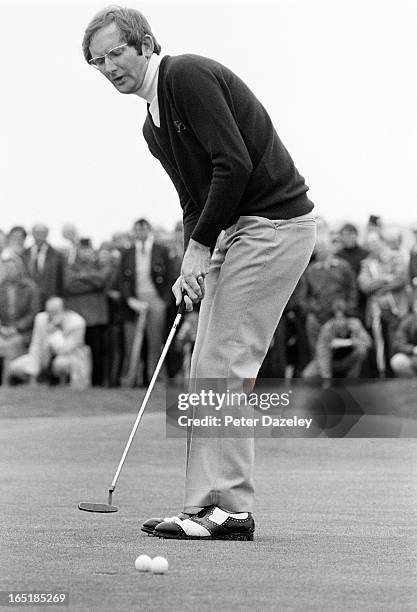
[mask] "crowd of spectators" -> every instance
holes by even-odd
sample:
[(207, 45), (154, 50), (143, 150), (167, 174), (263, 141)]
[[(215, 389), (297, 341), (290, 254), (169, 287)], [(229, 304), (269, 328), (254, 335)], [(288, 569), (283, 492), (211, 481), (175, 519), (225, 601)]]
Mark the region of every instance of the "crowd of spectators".
[[(24, 227), (16, 226), (6, 233), (0, 230), (0, 362), (2, 384), (69, 384), (76, 388), (148, 385), (176, 312), (171, 287), (180, 272), (183, 248), (181, 222), (171, 234), (156, 234), (147, 219), (138, 219), (130, 232), (119, 232), (95, 249), (90, 239), (81, 235), (72, 224), (63, 225), (62, 232), (66, 247), (54, 248), (48, 241), (48, 227), (40, 223), (32, 227), (29, 235)], [(309, 381), (343, 377), (353, 378), (364, 377), (417, 376), (417, 225), (411, 228), (415, 244), (405, 250), (401, 232), (383, 227), (379, 218), (372, 216), (360, 236), (356, 225), (347, 223), (334, 231), (319, 217), (317, 241), (312, 259), (284, 311), (259, 375), (266, 378), (301, 377)], [(166, 360), (164, 376), (171, 378), (187, 375), (198, 318), (198, 310), (187, 314)], [(144, 342), (135, 343), (141, 332)]]

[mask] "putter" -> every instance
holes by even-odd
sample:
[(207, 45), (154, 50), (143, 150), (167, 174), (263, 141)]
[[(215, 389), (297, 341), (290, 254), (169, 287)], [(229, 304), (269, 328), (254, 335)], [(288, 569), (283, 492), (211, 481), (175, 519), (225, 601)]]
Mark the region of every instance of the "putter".
[(181, 320), (185, 312), (185, 302), (183, 298), (178, 309), (176, 317), (163, 349), (146, 393), (131, 432), (108, 493), (108, 500), (107, 504), (103, 503), (79, 502), (78, 508), (83, 511), (101, 513), (106, 513), (117, 512), (118, 508), (112, 504), (112, 499), (120, 473), (131, 445), (145, 409), (154, 386), (160, 370), (162, 366), (171, 343)]

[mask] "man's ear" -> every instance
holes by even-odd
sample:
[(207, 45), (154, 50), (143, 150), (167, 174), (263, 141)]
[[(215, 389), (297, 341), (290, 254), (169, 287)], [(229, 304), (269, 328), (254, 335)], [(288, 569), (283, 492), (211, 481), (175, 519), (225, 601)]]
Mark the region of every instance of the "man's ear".
[(142, 52), (142, 54), (149, 59), (151, 56), (154, 50), (154, 43), (152, 37), (147, 34), (143, 37), (141, 46)]

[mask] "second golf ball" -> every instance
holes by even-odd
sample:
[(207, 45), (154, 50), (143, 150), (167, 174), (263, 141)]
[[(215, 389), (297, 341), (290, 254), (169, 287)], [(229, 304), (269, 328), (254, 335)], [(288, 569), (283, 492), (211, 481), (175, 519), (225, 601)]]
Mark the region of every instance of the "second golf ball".
[(168, 570), (168, 562), (165, 558), (161, 556), (158, 556), (151, 560), (151, 569), (152, 573), (157, 574), (163, 574), (167, 572)]
[(138, 571), (143, 572), (147, 572), (151, 570), (151, 562), (152, 564), (151, 558), (147, 555), (141, 555), (136, 558), (135, 563), (135, 567)]

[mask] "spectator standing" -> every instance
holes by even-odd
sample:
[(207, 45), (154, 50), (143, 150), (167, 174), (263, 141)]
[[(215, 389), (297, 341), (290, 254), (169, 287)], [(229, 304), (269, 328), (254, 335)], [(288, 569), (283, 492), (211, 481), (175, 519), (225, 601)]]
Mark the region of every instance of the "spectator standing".
[(34, 282), (28, 278), (22, 261), (16, 257), (10, 256), (10, 258), (0, 262), (0, 356), (3, 360), (3, 379), (7, 379), (10, 362), (24, 352), (30, 341), (34, 318), (39, 309), (39, 292)]
[(4, 250), (3, 254), (6, 258), (13, 257), (19, 257), (20, 260), (23, 260), (23, 255), (25, 248), (25, 244), (27, 233), (23, 226), (13, 226), (10, 230), (7, 236), (7, 246)]
[(62, 254), (51, 246), (47, 241), (49, 231), (47, 226), (43, 224), (35, 224), (32, 229), (32, 235), (34, 240), (34, 244), (25, 250), (23, 258), (30, 277), (32, 278), (38, 287), (40, 294), (40, 310), (44, 310), (46, 302), (51, 296), (62, 296), (63, 288), (63, 267), (64, 263)]
[(63, 250), (64, 260), (71, 266), (75, 261), (77, 256), (77, 252), (79, 244), (79, 237), (78, 232), (76, 228), (73, 224), (67, 223), (62, 227), (62, 236), (67, 243)]
[(350, 265), (355, 274), (356, 278), (358, 276), (361, 268), (361, 263), (369, 254), (368, 250), (358, 244), (358, 230), (356, 226), (350, 223), (345, 223), (340, 230), (340, 239), (343, 245), (341, 249), (336, 252), (336, 256), (346, 260)]
[[(336, 252), (337, 256), (347, 261), (350, 265), (355, 275), (356, 280), (357, 280), (361, 267), (361, 263), (369, 254), (368, 250), (358, 244), (358, 231), (356, 226), (350, 223), (345, 223), (340, 230), (340, 237), (343, 247)], [(364, 293), (359, 288), (358, 293), (358, 314), (363, 323), (365, 320), (366, 298)]]
[(410, 228), (413, 233), (414, 237), (414, 243), (411, 248), (410, 252), (409, 263), (409, 275), (411, 287), (416, 290), (417, 286), (417, 223)]
[(406, 254), (402, 248), (403, 236), (401, 230), (397, 228), (389, 228), (385, 229), (382, 235), (382, 238), (391, 251), (401, 253), (405, 258)]
[(0, 257), (7, 245), (7, 237), (6, 233), (2, 230), (0, 228)]
[(155, 241), (150, 223), (145, 219), (139, 219), (134, 224), (134, 245), (122, 253), (117, 284), (124, 307), (124, 315), (125, 362), (123, 368), (125, 374), (128, 369), (132, 346), (137, 315), (135, 311), (135, 300), (140, 300), (148, 305), (146, 328), (145, 332), (147, 351), (147, 376), (153, 372), (159, 359), (165, 328), (167, 304), (171, 298), (171, 284), (172, 278), (170, 257), (167, 247)]
[(107, 287), (109, 276), (109, 269), (107, 265), (100, 264), (93, 249), (90, 238), (82, 238), (79, 242), (76, 258), (73, 264), (66, 267), (64, 277), (64, 291), (66, 306), (81, 315), (86, 320), (86, 327), (85, 342), (91, 348), (92, 362), (92, 386), (103, 386), (105, 363), (105, 338), (109, 317), (107, 299)]
[(382, 220), (380, 216), (374, 215), (369, 215), (368, 222), (365, 228), (365, 236), (364, 241), (367, 242), (369, 234), (373, 235), (374, 234), (378, 234), (382, 239), (383, 227)]
[(115, 232), (112, 237), (112, 243), (115, 248), (122, 252), (126, 250), (132, 246), (132, 240), (130, 236), (129, 232)]
[(412, 312), (405, 315), (400, 322), (393, 341), (393, 355), (391, 359), (391, 367), (394, 373), (400, 377), (417, 377), (417, 290), (414, 290), (414, 294), (412, 308)]
[(98, 260), (100, 265), (108, 269), (106, 289), (106, 295), (109, 317), (109, 323), (106, 330), (105, 337), (106, 346), (105, 357), (105, 367), (104, 382), (107, 387), (119, 387), (123, 361), (123, 321), (121, 303), (121, 295), (119, 291), (114, 289), (117, 279), (119, 265), (121, 256), (121, 252), (111, 242), (102, 244), (98, 252)]
[(333, 247), (327, 235), (322, 234), (317, 240), (315, 248), (315, 260), (309, 264), (305, 273), (306, 285), (306, 308), (307, 314), (306, 327), (310, 351), (314, 354), (318, 336), (321, 326), (333, 316), (333, 305), (336, 299), (342, 299), (346, 304), (346, 310), (349, 315), (356, 314), (358, 299), (357, 285), (354, 273), (349, 263), (343, 259), (334, 255)]
[(392, 354), (392, 347), (393, 337), (400, 319), (409, 311), (409, 298), (407, 290), (408, 280), (408, 273), (407, 264), (401, 252), (390, 249), (384, 242), (378, 233), (369, 233), (367, 241), (367, 246), (369, 250), (369, 255), (362, 263), (361, 271), (358, 278), (358, 284), (367, 297), (366, 316), (367, 327), (371, 329), (375, 345), (377, 366), (380, 377), (393, 374), (390, 366), (390, 358)]

